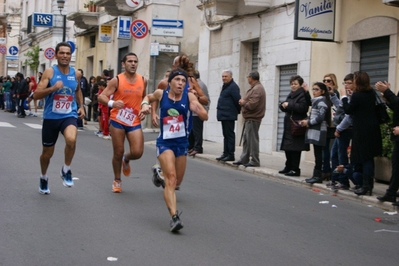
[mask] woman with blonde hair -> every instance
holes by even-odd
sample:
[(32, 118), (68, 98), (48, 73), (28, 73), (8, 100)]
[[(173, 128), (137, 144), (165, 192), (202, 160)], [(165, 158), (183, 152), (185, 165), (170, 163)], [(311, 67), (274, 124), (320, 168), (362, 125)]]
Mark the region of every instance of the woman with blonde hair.
[[(327, 129), (327, 135), (326, 144), (323, 148), (323, 160), (322, 175), (323, 179), (329, 180), (330, 179), (332, 174), (331, 161), (331, 144), (330, 146), (331, 140), (335, 138), (334, 134), (336, 129), (333, 125), (334, 125), (331, 120)], [(330, 94), (335, 93), (339, 99), (340, 96), (338, 90), (338, 84), (336, 75), (333, 73), (328, 73), (324, 75), (323, 82), (327, 87)], [(335, 106), (331, 106), (331, 119), (334, 117), (336, 110)]]

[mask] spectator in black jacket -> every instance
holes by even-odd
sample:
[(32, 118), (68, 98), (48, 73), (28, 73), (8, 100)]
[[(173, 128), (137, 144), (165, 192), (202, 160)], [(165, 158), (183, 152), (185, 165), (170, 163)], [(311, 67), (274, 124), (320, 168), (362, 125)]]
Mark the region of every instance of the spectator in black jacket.
[[(81, 72), (80, 86), (82, 93), (83, 97), (83, 100), (85, 100), (85, 97), (88, 97), (90, 92), (89, 90), (90, 90), (88, 82), (86, 78), (82, 69), (79, 69), (77, 70)], [(85, 125), (87, 124), (87, 117), (84, 118), (84, 119), (78, 119), (77, 121), (78, 129), (82, 130), (83, 128), (83, 120)], [(85, 109), (85, 114), (86, 112), (86, 107), (84, 107)]]
[(11, 80), (11, 88), (10, 92), (11, 98), (11, 104), (12, 104), (10, 113), (15, 113), (15, 112), (17, 108), (17, 97), (18, 83), (15, 77), (13, 77), (9, 80)]
[(17, 92), (18, 102), (18, 118), (25, 118), (26, 115), (24, 107), (24, 103), (29, 94), (29, 86), (27, 82), (22, 73), (17, 73), (16, 76), (18, 84)]
[(235, 122), (239, 113), (240, 113), (241, 107), (239, 104), (239, 100), (241, 99), (240, 90), (239, 86), (235, 83), (233, 79), (231, 70), (223, 71), (222, 76), (223, 83), (222, 90), (219, 97), (217, 107), (217, 120), (221, 121), (224, 140), (224, 146), (223, 153), (220, 157), (216, 158), (219, 161), (235, 161), (235, 134), (234, 130), (235, 126)]
[(388, 82), (384, 82), (378, 81), (375, 86), (383, 95), (387, 102), (388, 107), (393, 110), (393, 117), (392, 126), (393, 128), (391, 138), (394, 142), (394, 146), (391, 159), (392, 161), (392, 173), (388, 189), (387, 189), (385, 195), (377, 197), (378, 200), (383, 201), (393, 202), (393, 206), (399, 206), (399, 201), (396, 201), (397, 193), (399, 186), (399, 97), (394, 94), (390, 89), (390, 85)]
[(290, 77), (290, 83), (291, 91), (284, 102), (280, 103), (279, 108), (282, 112), (285, 112), (284, 121), (284, 127), (282, 140), (280, 149), (284, 150), (286, 159), (284, 170), (283, 169), (278, 172), (287, 176), (301, 176), (300, 163), (301, 155), (302, 151), (309, 151), (309, 144), (305, 142), (305, 134), (303, 135), (295, 136), (291, 134), (291, 119), (296, 120), (301, 120), (306, 119), (309, 108), (309, 102), (311, 102), (311, 97), (308, 91), (304, 89), (304, 81), (302, 77), (298, 75)]

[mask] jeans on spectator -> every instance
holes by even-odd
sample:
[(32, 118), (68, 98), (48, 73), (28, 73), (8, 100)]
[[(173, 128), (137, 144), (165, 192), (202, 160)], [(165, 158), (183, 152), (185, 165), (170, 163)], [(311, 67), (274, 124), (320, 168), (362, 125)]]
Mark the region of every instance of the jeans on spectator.
[(9, 111), (13, 110), (12, 109), (11, 93), (9, 92), (5, 92), (4, 95), (6, 104), (5, 109)]
[[(339, 165), (347, 165), (349, 162), (348, 158), (347, 149), (350, 143), (350, 141), (352, 137), (352, 129), (348, 129), (346, 130), (345, 130), (340, 133), (340, 137), (334, 139), (333, 145), (331, 149), (331, 161), (332, 169), (334, 169)], [(349, 185), (349, 181), (346, 175), (340, 174), (334, 174), (333, 172), (331, 179), (333, 181), (338, 181), (342, 184)]]

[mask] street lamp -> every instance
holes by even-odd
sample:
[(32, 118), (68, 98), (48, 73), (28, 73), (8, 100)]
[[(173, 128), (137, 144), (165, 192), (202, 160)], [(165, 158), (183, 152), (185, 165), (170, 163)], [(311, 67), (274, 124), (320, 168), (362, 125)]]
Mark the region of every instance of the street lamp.
[(9, 24), (7, 24), (6, 29), (8, 37), (12, 38), (15, 37), (20, 36), (20, 33), (19, 33), (15, 35), (10, 35), (10, 34), (12, 30), (12, 26)]
[[(66, 15), (63, 15), (63, 37), (62, 41), (65, 42), (66, 40)], [(66, 0), (57, 0), (57, 5), (61, 15), (62, 15), (62, 10), (64, 9), (65, 1)]]

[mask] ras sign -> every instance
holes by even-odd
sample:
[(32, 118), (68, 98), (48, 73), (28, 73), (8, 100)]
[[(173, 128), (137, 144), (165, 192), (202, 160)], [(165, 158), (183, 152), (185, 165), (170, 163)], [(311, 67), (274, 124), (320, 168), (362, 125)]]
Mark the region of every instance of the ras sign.
[(33, 13), (32, 20), (32, 25), (35, 27), (53, 27), (53, 14), (43, 13)]

